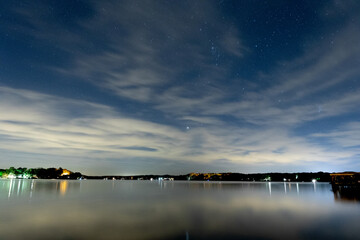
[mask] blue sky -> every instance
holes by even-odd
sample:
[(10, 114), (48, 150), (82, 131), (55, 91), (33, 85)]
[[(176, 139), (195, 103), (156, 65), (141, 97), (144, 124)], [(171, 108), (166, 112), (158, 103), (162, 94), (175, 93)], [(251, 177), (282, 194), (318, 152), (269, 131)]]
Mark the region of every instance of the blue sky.
[(360, 2), (354, 1), (221, 1), (7, 1), (0, 4), (0, 167), (63, 167), (89, 174), (137, 174), (164, 173), (181, 174), (191, 172), (239, 172), (360, 171), (360, 78)]

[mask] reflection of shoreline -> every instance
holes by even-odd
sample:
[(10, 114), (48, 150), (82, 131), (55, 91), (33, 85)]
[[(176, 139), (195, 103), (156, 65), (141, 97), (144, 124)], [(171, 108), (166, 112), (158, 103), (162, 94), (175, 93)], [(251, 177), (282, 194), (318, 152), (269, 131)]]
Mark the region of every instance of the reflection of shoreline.
[(359, 202), (360, 204), (360, 188), (356, 186), (344, 186), (332, 185), (332, 190), (334, 194), (334, 197), (335, 201), (346, 202)]
[(66, 195), (69, 191), (76, 190), (80, 189), (80, 182), (76, 182), (65, 180), (37, 180), (31, 179), (33, 180), (27, 179), (10, 179), (4, 184), (0, 187), (0, 191), (6, 191), (8, 195), (8, 198), (14, 197), (27, 196), (31, 198), (36, 194), (47, 193), (52, 192), (62, 196)]
[[(55, 236), (59, 239), (119, 239), (152, 239), (242, 239), (246, 238), (261, 239), (330, 239), (343, 239), (347, 236), (357, 236), (359, 230), (356, 226), (359, 216), (355, 206), (348, 208), (332, 202), (331, 185), (318, 183), (244, 183), (174, 182), (112, 181), (88, 181), (26, 180), (21, 184), (33, 185), (34, 197), (32, 201), (4, 201), (1, 210), (0, 232), (5, 236), (12, 236), (12, 239), (49, 239)], [(13, 194), (11, 200), (17, 198), (18, 180), (14, 180), (12, 190)], [(0, 193), (8, 189), (10, 181), (0, 182)], [(81, 190), (72, 187), (74, 183), (81, 184)], [(61, 196), (61, 189), (65, 190), (65, 197)], [(28, 198), (27, 192), (23, 192), (23, 197)]]

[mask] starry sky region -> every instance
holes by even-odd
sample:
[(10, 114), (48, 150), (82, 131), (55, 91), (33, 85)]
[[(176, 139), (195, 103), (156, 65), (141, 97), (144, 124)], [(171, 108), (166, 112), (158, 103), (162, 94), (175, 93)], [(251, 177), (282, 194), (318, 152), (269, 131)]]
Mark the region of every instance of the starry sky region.
[(310, 0), (289, 1), (281, 0), (197, 1), (145, 1), (20, 0), (0, 2), (0, 168), (17, 167), (62, 167), (88, 174), (185, 174), (191, 172), (244, 172), (360, 171), (360, 1)]

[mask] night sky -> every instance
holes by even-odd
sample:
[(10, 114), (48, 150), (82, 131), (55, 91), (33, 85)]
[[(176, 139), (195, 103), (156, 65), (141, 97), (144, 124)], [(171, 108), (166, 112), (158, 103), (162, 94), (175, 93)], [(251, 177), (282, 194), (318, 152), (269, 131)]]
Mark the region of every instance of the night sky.
[(289, 172), (312, 171), (360, 171), (360, 1), (285, 0), (199, 1), (57, 1), (59, 0), (0, 1), (0, 168), (17, 167), (62, 167), (88, 174), (183, 174), (191, 172)]

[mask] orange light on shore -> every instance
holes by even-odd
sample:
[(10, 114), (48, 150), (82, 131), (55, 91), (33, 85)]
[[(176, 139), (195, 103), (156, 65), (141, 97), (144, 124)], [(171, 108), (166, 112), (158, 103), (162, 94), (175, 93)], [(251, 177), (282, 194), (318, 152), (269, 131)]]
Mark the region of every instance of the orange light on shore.
[(66, 169), (63, 169), (63, 171), (61, 175), (62, 176), (66, 176), (71, 174), (71, 172)]

